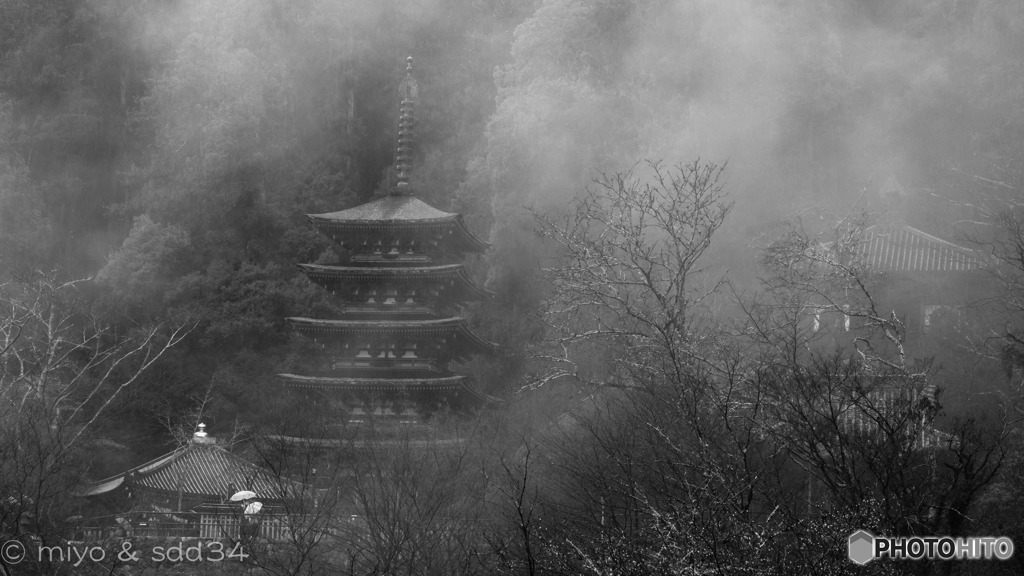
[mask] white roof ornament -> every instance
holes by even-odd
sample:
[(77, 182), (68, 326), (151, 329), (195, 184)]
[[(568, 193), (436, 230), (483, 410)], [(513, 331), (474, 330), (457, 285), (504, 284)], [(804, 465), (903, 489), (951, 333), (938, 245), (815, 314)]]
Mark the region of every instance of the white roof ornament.
[(213, 437), (208, 436), (208, 434), (205, 430), (206, 426), (204, 423), (199, 423), (197, 426), (197, 430), (193, 436), (193, 443), (200, 444), (213, 444), (215, 441)]

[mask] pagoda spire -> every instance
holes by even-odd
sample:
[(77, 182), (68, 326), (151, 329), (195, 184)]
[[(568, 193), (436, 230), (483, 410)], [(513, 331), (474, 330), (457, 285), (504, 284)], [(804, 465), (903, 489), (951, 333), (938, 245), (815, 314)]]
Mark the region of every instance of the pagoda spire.
[(412, 75), (412, 59), (410, 55), (407, 59), (406, 75), (400, 87), (403, 97), (400, 106), (400, 116), (398, 126), (398, 136), (395, 157), (396, 185), (391, 188), (390, 195), (399, 196), (413, 194), (409, 184), (409, 175), (411, 168), (415, 121), (414, 116), (415, 100), (417, 96), (417, 84)]

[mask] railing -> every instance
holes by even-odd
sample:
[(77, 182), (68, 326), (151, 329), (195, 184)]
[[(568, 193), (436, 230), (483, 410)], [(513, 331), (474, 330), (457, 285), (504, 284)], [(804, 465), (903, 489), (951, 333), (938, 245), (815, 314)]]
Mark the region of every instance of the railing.
[(193, 538), (195, 535), (195, 524), (191, 521), (181, 522), (170, 520), (149, 520), (136, 523), (130, 528), (136, 537), (145, 538)]
[[(254, 520), (252, 524), (244, 523), (237, 513), (221, 513), (215, 512), (146, 513), (144, 517), (128, 517), (126, 522), (107, 526), (86, 526), (79, 529), (76, 538), (86, 541), (99, 541), (115, 538), (133, 537), (137, 538), (230, 539), (237, 539), (241, 536), (258, 537), (269, 540), (280, 540), (288, 538), (290, 534), (289, 524), (286, 517), (278, 515), (262, 515)], [(247, 529), (248, 533), (242, 534)]]
[(225, 538), (238, 539), (247, 527), (252, 531), (245, 536), (256, 537), (261, 537), (268, 540), (282, 540), (290, 537), (290, 528), (285, 518), (273, 516), (260, 518), (255, 524), (246, 524), (237, 516), (233, 516), (218, 514), (202, 514), (200, 518), (198, 537), (202, 539), (220, 539)]

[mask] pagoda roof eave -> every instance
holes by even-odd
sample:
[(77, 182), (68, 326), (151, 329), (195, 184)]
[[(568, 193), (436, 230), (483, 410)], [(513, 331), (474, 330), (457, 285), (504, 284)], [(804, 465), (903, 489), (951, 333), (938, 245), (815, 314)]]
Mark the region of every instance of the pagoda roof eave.
[(461, 387), (479, 401), (485, 404), (489, 404), (491, 405), (503, 403), (504, 400), (495, 396), (482, 392), (476, 388), (471, 386), (467, 382)]
[(425, 266), (386, 267), (366, 266), (356, 266), (313, 264), (297, 264), (305, 272), (339, 277), (358, 276), (392, 276), (421, 275), (452, 276), (463, 268), (463, 264), (452, 264)]
[(463, 219), (460, 214), (456, 221), (462, 235), (470, 248), (476, 252), (485, 252), (491, 247), (490, 243), (480, 238), (476, 235), (467, 227)]
[(388, 196), (348, 209), (329, 213), (307, 214), (307, 218), (318, 228), (322, 227), (340, 229), (368, 229), (391, 227), (410, 227), (444, 225), (453, 225), (458, 232), (459, 237), (470, 251), (483, 252), (489, 248), (490, 244), (472, 233), (465, 224), (461, 214), (442, 211), (435, 208), (413, 196), (404, 195), (400, 196)]
[(467, 327), (464, 318), (458, 317), (439, 319), (399, 320), (340, 320), (316, 319), (301, 317), (290, 317), (285, 319), (299, 330), (327, 334), (366, 333), (393, 333), (424, 334), (441, 333), (458, 334), (464, 338), (475, 348), (484, 353), (496, 353), (499, 348), (497, 344), (480, 338)]
[(382, 267), (364, 266), (343, 266), (312, 264), (298, 264), (299, 268), (308, 276), (312, 278), (337, 279), (348, 280), (363, 278), (397, 279), (409, 277), (420, 279), (439, 278), (443, 279), (454, 278), (475, 297), (484, 299), (492, 297), (493, 293), (481, 287), (469, 277), (462, 264), (453, 264), (429, 266)]
[(496, 354), (500, 348), (498, 344), (481, 338), (464, 325), (461, 331), (462, 335), (470, 341), (477, 350), (487, 354)]
[(352, 208), (334, 212), (306, 215), (314, 223), (341, 225), (359, 225), (401, 223), (426, 224), (452, 222), (459, 218), (459, 214), (446, 212), (437, 209), (413, 196), (405, 195), (401, 196), (388, 196), (371, 201)]
[(450, 219), (396, 220), (335, 220), (323, 218), (318, 215), (306, 215), (315, 227), (322, 232), (333, 230), (346, 230), (359, 231), (401, 228), (411, 228), (450, 227), (456, 232), (455, 239), (461, 241), (466, 251), (478, 253), (486, 252), (490, 247), (490, 243), (482, 239), (469, 230), (461, 216), (457, 215)]
[(439, 319), (405, 320), (365, 320), (325, 319), (301, 317), (288, 317), (287, 321), (299, 328), (319, 329), (325, 331), (337, 331), (341, 332), (358, 331), (374, 332), (378, 331), (395, 332), (407, 331), (412, 332), (425, 332), (448, 331), (462, 327), (465, 322), (464, 318), (454, 317)]
[(370, 389), (374, 390), (415, 388), (426, 389), (449, 389), (462, 388), (467, 377), (460, 375), (444, 375), (435, 377), (415, 378), (373, 378), (308, 376), (285, 373), (276, 375), (288, 384), (294, 386), (312, 388), (350, 389)]

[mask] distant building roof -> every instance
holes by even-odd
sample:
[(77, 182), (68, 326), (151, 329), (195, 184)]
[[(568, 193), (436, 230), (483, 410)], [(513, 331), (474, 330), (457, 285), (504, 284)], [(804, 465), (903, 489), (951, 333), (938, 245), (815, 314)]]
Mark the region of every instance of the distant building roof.
[(873, 226), (866, 229), (862, 241), (861, 254), (866, 265), (872, 270), (879, 272), (930, 272), (971, 271), (979, 269), (983, 260), (976, 252), (905, 225)]

